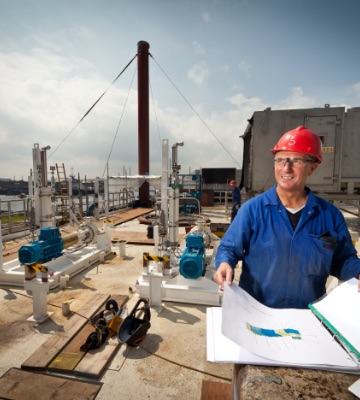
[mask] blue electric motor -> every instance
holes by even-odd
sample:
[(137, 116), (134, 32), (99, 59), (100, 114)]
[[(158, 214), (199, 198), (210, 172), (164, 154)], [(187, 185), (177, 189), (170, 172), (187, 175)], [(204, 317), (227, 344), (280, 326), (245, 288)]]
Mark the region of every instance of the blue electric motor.
[(49, 227), (40, 229), (40, 235), (38, 236), (38, 240), (30, 243), (21, 247), (18, 252), (18, 257), (21, 264), (25, 264), (29, 265), (37, 263), (44, 263), (60, 256), (61, 256), (64, 247), (59, 228), (55, 227)]
[(186, 238), (186, 248), (184, 251), (180, 261), (180, 274), (188, 279), (196, 279), (204, 275), (205, 271), (205, 252), (203, 242), (203, 238), (202, 234), (198, 233), (189, 233)]

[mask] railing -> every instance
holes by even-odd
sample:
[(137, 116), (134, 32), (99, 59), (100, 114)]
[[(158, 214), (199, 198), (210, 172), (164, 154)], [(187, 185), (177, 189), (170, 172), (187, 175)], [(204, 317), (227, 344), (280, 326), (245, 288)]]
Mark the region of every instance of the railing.
[[(58, 218), (61, 217), (63, 222), (68, 222), (69, 217), (70, 199), (72, 202), (72, 212), (79, 218), (89, 215), (93, 215), (96, 217), (95, 213), (93, 214), (94, 210), (92, 206), (95, 200), (95, 194), (87, 195), (80, 194), (77, 196), (73, 196), (72, 198), (65, 196), (62, 197), (58, 196), (55, 197), (55, 214)], [(109, 193), (107, 200), (105, 194), (106, 193), (99, 193), (97, 200), (98, 206), (98, 214), (99, 218), (106, 216), (109, 214), (131, 208), (135, 200), (135, 196), (133, 192), (126, 189), (121, 189), (119, 192)]]
[(224, 190), (225, 191), (217, 190), (215, 191), (214, 192), (214, 204), (219, 205), (226, 205), (226, 204), (229, 200), (231, 203), (232, 194), (232, 193), (233, 192)]
[(1, 234), (6, 235), (23, 231), (27, 229), (27, 206), (26, 199), (20, 199), (16, 200), (0, 200), (0, 208), (1, 230)]
[(109, 211), (110, 212), (121, 209), (128, 208), (129, 208), (131, 204), (135, 201), (135, 197), (133, 192), (125, 189), (123, 189), (118, 192), (114, 193), (109, 193), (109, 203), (108, 207)]
[[(34, 223), (34, 210), (31, 210), (27, 198), (22, 199), (0, 200), (0, 209), (1, 231), (2, 236), (11, 235), (30, 230), (30, 222)], [(76, 217), (80, 220), (88, 214), (90, 207), (94, 202), (95, 195), (80, 195), (71, 197), (65, 196), (55, 196), (54, 200), (55, 212), (55, 217), (58, 222), (66, 223), (69, 222), (70, 214), (69, 216), (70, 201), (72, 201), (72, 211)], [(98, 204), (98, 214), (99, 218), (106, 217), (111, 214), (132, 208), (135, 202), (135, 196), (134, 192), (127, 189), (121, 189), (119, 192), (109, 193), (107, 200), (104, 193), (99, 193)]]

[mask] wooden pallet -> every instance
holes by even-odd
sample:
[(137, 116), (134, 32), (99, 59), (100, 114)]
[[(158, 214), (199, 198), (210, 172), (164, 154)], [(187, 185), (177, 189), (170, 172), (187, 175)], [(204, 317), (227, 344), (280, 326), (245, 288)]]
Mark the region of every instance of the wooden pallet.
[[(89, 334), (94, 332), (94, 327), (91, 325), (90, 318), (105, 309), (106, 302), (111, 295), (95, 294), (79, 312), (71, 317), (64, 327), (64, 332), (58, 332), (53, 335), (22, 364), (21, 368), (27, 370), (41, 370), (49, 372), (57, 372), (92, 378), (99, 378), (114, 355), (120, 346), (116, 334), (113, 338), (109, 336), (101, 348), (85, 352), (80, 350), (81, 345), (85, 342)], [(120, 295), (115, 295), (110, 297), (115, 300), (121, 308), (128, 300), (128, 296)]]

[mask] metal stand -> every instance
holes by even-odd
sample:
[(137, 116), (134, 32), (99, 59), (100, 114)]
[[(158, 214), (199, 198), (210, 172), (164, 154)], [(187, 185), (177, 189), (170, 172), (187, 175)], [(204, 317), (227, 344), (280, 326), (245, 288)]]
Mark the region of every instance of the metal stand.
[(54, 312), (47, 312), (47, 294), (49, 291), (49, 283), (46, 279), (46, 282), (36, 278), (29, 281), (25, 281), (24, 286), (25, 290), (32, 292), (33, 302), (33, 313), (32, 317), (28, 318), (27, 321), (31, 322), (42, 323), (50, 317)]

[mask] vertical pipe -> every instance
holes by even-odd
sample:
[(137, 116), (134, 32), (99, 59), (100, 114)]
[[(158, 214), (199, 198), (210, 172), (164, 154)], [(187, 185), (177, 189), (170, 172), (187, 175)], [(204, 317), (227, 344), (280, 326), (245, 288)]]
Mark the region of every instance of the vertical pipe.
[[(148, 65), (149, 51), (150, 44), (145, 41), (139, 41), (137, 45), (138, 47), (138, 128), (138, 165), (139, 175), (149, 175), (149, 94), (149, 69)], [(148, 206), (150, 204), (149, 197), (149, 182), (144, 182), (139, 189), (139, 198), (140, 204)]]
[(35, 225), (40, 227), (41, 213), (40, 191), (40, 184), (41, 186), (40, 177), (41, 164), (40, 151), (39, 144), (35, 143), (32, 151), (33, 157), (33, 187), (34, 189), (33, 194), (33, 198), (35, 209)]
[(182, 143), (177, 143), (172, 146), (172, 180), (170, 192), (169, 197), (169, 239), (171, 247), (176, 247), (178, 242), (179, 224), (179, 178), (178, 173), (181, 167), (177, 162), (177, 151), (178, 146), (183, 146), (185, 142), (180, 142)]
[(161, 190), (161, 209), (163, 212), (165, 217), (164, 221), (164, 230), (167, 231), (169, 216), (168, 198), (169, 178), (169, 148), (167, 139), (163, 139), (162, 144), (162, 167)]
[(153, 228), (154, 246), (155, 251), (155, 255), (158, 256), (159, 254), (159, 226), (157, 225), (156, 224)]
[(41, 164), (42, 168), (41, 169), (41, 186), (43, 187), (47, 187), (48, 183), (47, 176), (47, 150), (49, 149), (49, 145), (48, 147), (42, 148), (40, 152)]

